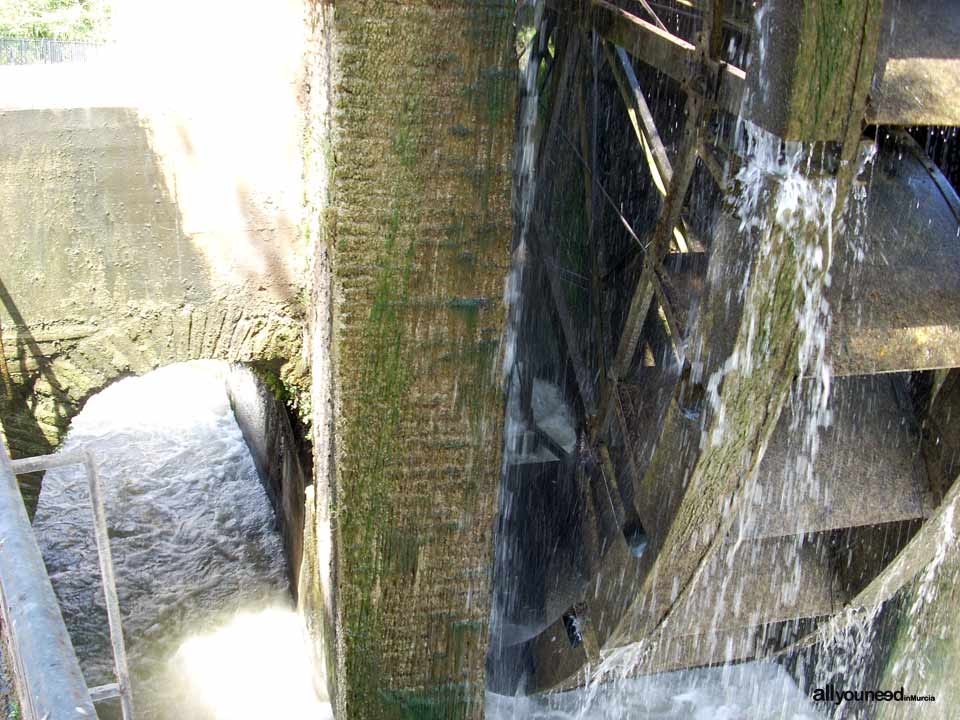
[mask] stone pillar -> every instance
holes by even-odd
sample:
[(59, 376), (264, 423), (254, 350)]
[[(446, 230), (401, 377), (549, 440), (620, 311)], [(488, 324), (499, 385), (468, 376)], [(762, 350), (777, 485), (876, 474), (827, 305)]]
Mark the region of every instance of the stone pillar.
[[(497, 369), (504, 310), (501, 297), (509, 264), (510, 216), (510, 157), (513, 139), (515, 72), (511, 3), (445, 2), (394, 3), (348, 0), (315, 8), (317, 49), (311, 82), (313, 113), (308, 129), (308, 168), (314, 168), (309, 201), (316, 231), (314, 357), (318, 503), (308, 521), (306, 558), (317, 566), (303, 600), (308, 619), (325, 614), (328, 665), (339, 718), (474, 717), (482, 716), (493, 522), (499, 477), (502, 408)], [(324, 534), (333, 540), (327, 561)]]

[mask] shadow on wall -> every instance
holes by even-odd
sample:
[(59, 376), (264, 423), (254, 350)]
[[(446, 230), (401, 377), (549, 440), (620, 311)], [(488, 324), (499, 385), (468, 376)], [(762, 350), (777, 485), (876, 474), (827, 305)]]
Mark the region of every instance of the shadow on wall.
[[(0, 420), (4, 436), (9, 444), (31, 448), (30, 454), (46, 454), (54, 450), (35, 417), (37, 398), (31, 390), (41, 376), (55, 393), (54, 398), (63, 398), (65, 394), (50, 365), (46, 360), (1, 279), (0, 282), (0, 302), (12, 322), (16, 334), (13, 352), (21, 383), (14, 380), (7, 359), (7, 343), (2, 342), (3, 326), (0, 322), (0, 362), (3, 366), (2, 376), (4, 388)], [(42, 473), (32, 473), (18, 477), (28, 514), (32, 517), (36, 507)], [(55, 399), (54, 410), (56, 418), (66, 422), (71, 414)], [(27, 358), (34, 359), (32, 372)]]

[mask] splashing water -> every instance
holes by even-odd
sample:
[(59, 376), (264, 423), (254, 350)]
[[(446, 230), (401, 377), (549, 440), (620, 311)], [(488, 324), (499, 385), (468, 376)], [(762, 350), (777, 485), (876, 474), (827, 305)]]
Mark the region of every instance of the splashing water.
[(330, 703), (319, 700), (313, 691), (309, 663), (304, 642), (302, 621), (292, 609), (277, 606), (254, 612), (239, 612), (225, 625), (204, 634), (194, 635), (184, 641), (170, 662), (174, 685), (186, 689), (185, 695), (191, 698), (186, 716), (195, 717), (198, 704), (212, 718), (255, 720), (272, 717), (330, 720), (333, 716)]
[(783, 668), (769, 663), (747, 663), (739, 665), (681, 671), (619, 681), (594, 688), (550, 695), (516, 698), (487, 694), (486, 716), (491, 720), (656, 720), (820, 720), (820, 716)]
[[(798, 354), (798, 377), (812, 377), (816, 382), (797, 390), (804, 393), (803, 404), (811, 410), (802, 414), (810, 426), (803, 429), (807, 444), (802, 453), (805, 474), (811, 472), (816, 453), (818, 431), (830, 423), (829, 397), (832, 372), (825, 353), (830, 324), (830, 309), (823, 291), (830, 283), (829, 268), (834, 237), (833, 220), (836, 203), (836, 180), (831, 177), (812, 178), (804, 172), (810, 150), (799, 143), (788, 143), (743, 120), (744, 145), (747, 149), (746, 160), (736, 178), (740, 188), (736, 209), (740, 233), (758, 233), (761, 239), (760, 253), (765, 256), (772, 248), (772, 234), (775, 230), (787, 238), (792, 238), (797, 268), (795, 278), (797, 296), (802, 299), (794, 315), (801, 333)], [(756, 346), (762, 329), (753, 303), (745, 304), (745, 321), (750, 335), (741, 350), (730, 355), (708, 380), (707, 391), (716, 419), (710, 438), (711, 444), (720, 445), (727, 430), (726, 415), (719, 391), (723, 378), (734, 370), (748, 375), (752, 370), (755, 358), (764, 355), (765, 348)], [(752, 275), (746, 271), (739, 288), (741, 302), (746, 298)], [(813, 240), (804, 240), (810, 227), (822, 228)]]
[[(269, 502), (232, 411), (223, 376), (225, 367), (217, 363), (184, 363), (118, 382), (92, 398), (73, 422), (64, 449), (91, 449), (97, 460), (104, 495), (137, 715), (144, 718), (247, 718), (268, 699), (280, 708), (272, 684), (285, 677), (285, 700), (320, 709), (311, 686), (299, 618), (292, 608), (281, 542)], [(64, 468), (46, 473), (33, 525), (88, 685), (112, 682), (112, 661), (86, 484), (82, 468)]]
[[(515, 352), (517, 335), (522, 319), (522, 281), (528, 254), (528, 238), (534, 199), (536, 195), (536, 134), (539, 97), (537, 81), (540, 64), (538, 58), (544, 51), (543, 44), (546, 40), (542, 36), (534, 35), (533, 41), (526, 53), (522, 74), (518, 143), (520, 150), (515, 161), (514, 213), (519, 231), (519, 238), (513, 253), (512, 266), (505, 288), (504, 301), (508, 313), (504, 344), (502, 368), (504, 384), (511, 384), (515, 366)], [(544, 5), (543, 0), (538, 0), (535, 5), (533, 28), (541, 26)], [(533, 47), (533, 42), (540, 42), (538, 47)]]

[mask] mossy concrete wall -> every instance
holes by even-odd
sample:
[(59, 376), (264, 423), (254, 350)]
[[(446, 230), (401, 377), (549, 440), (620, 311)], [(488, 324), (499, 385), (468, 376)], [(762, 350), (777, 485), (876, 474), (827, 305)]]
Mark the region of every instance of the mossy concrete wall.
[(315, 169), (311, 200), (319, 240), (315, 260), (314, 399), (319, 501), (311, 524), (321, 556), (312, 598), (326, 613), (326, 631), (333, 634), (330, 668), (340, 718), (461, 718), (482, 716), (494, 515), (498, 482), (502, 408), (496, 368), (505, 313), (502, 301), (511, 234), (510, 189), (515, 84), (511, 3), (443, 2), (390, 3), (347, 0), (315, 7), (317, 53), (311, 87), (314, 98), (310, 160)]

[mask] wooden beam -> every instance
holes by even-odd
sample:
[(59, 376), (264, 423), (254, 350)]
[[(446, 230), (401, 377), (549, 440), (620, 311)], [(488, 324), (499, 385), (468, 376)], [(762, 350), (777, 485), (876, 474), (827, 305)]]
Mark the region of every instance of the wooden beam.
[(664, 31), (668, 31), (666, 26), (659, 17), (646, 0), (639, 0), (639, 3), (658, 27)]
[(684, 333), (684, 329), (680, 323), (676, 314), (664, 290), (660, 274), (663, 271), (661, 266), (655, 269), (653, 277), (653, 286), (658, 302), (663, 313), (666, 326), (671, 336), (671, 341), (677, 361), (681, 364), (683, 359), (682, 344)]
[(605, 0), (590, 0), (590, 20), (595, 30), (603, 37), (681, 83), (687, 85), (694, 73), (690, 62), (696, 53), (695, 45)]
[(641, 330), (654, 294), (653, 281), (652, 277), (654, 272), (652, 264), (645, 263), (632, 297), (623, 331), (620, 340), (612, 369), (612, 379), (616, 382), (626, 376), (632, 363), (633, 355), (639, 342)]
[(551, 297), (561, 323), (561, 328), (569, 359), (572, 364), (583, 404), (588, 415), (596, 415), (597, 408), (596, 395), (594, 390), (590, 373), (586, 366), (581, 346), (574, 322), (568, 306), (562, 285), (554, 267), (546, 261), (548, 256), (544, 246), (549, 235), (540, 216), (534, 213), (534, 229), (537, 241), (531, 245), (547, 276)]
[(639, 84), (628, 56), (622, 48), (611, 49), (610, 45), (604, 41), (603, 50), (626, 106), (629, 117), (636, 136), (643, 149), (652, 178), (659, 193), (664, 196), (673, 174), (672, 166), (656, 127), (653, 117)]
[(722, 193), (727, 193), (728, 186), (723, 169), (718, 161), (714, 152), (702, 140), (698, 145), (697, 152), (698, 156), (703, 162), (710, 175)]
[(785, 140), (846, 142), (851, 124), (855, 124), (858, 134), (864, 111), (859, 98), (865, 99), (876, 57), (877, 37), (882, 0), (848, 0), (827, 5), (813, 0), (767, 0), (764, 5), (762, 34), (771, 39), (764, 55), (762, 69), (756, 66), (756, 57), (747, 77), (748, 101), (742, 111), (745, 118)]
[(867, 613), (893, 596), (898, 591), (927, 568), (935, 559), (945, 539), (951, 537), (960, 518), (960, 482), (955, 480), (950, 490), (939, 507), (901, 551), (870, 583), (848, 602), (833, 622), (823, 624), (818, 630), (778, 651), (775, 656), (784, 656), (804, 647), (809, 647), (819, 642), (826, 642), (837, 633), (839, 627), (852, 626)]
[(689, 94), (687, 100), (687, 117), (681, 142), (682, 153), (678, 169), (672, 180), (670, 187), (662, 205), (655, 229), (650, 253), (644, 262), (644, 267), (632, 298), (612, 369), (614, 381), (624, 377), (629, 370), (637, 346), (644, 321), (654, 294), (655, 268), (660, 262), (668, 247), (669, 237), (679, 221), (682, 207), (695, 166), (697, 141), (701, 115), (704, 103), (697, 95)]
[(698, 92), (707, 91), (707, 77), (716, 77), (718, 83), (715, 100), (718, 106), (734, 114), (739, 112), (746, 85), (746, 76), (743, 70), (732, 65), (705, 59), (699, 53), (695, 45), (605, 0), (590, 0), (590, 22), (601, 37), (681, 84), (686, 89)]
[[(566, 35), (562, 50), (558, 46), (556, 63), (560, 64), (560, 72), (556, 74), (557, 80), (551, 97), (552, 101), (549, 118), (538, 149), (536, 177), (543, 178), (546, 160), (549, 154), (547, 152), (556, 133), (559, 129), (559, 118), (566, 101), (566, 95), (569, 89), (569, 74), (576, 68), (580, 48), (579, 34), (571, 33)], [(537, 208), (533, 208), (534, 215)]]
[(703, 0), (703, 26), (706, 32), (705, 42), (708, 58), (719, 59), (722, 55), (723, 8), (724, 4), (723, 0)]
[(874, 86), (871, 91), (867, 115), (867, 123), (887, 125), (927, 125), (960, 126), (960, 19), (955, 0), (911, 0), (909, 6), (887, 1), (881, 27)]

